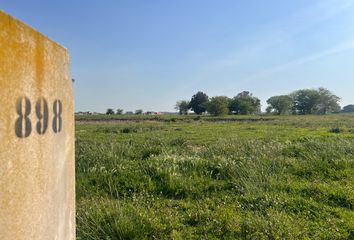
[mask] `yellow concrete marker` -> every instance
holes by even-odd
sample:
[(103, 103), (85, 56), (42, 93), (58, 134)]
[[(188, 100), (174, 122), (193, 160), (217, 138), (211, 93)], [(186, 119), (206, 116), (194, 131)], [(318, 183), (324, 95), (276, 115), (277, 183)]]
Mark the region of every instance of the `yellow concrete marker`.
[(75, 202), (74, 125), (73, 95), (72, 84), (69, 72), (69, 60), (67, 50), (21, 22), (0, 11), (0, 240), (40, 240), (44, 239), (57, 240), (68, 240), (75, 239)]

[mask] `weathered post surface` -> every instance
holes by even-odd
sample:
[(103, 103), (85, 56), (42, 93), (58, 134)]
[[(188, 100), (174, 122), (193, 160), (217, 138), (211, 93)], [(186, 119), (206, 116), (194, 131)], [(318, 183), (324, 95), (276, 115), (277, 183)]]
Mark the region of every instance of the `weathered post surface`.
[(68, 240), (75, 239), (75, 192), (74, 137), (74, 119), (72, 83), (69, 71), (69, 60), (67, 50), (21, 22), (0, 11), (0, 236), (0, 240), (35, 239)]

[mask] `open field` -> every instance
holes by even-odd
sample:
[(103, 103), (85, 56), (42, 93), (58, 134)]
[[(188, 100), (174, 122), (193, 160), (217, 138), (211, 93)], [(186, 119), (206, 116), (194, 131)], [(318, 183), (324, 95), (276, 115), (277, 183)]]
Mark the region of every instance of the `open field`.
[(354, 238), (354, 116), (333, 115), (323, 116), (255, 117), (251, 116), (218, 118), (190, 116), (186, 117), (174, 116), (123, 117), (113, 116), (106, 117), (84, 116), (78, 118), (76, 133), (76, 161), (77, 229), (78, 239), (350, 239)]

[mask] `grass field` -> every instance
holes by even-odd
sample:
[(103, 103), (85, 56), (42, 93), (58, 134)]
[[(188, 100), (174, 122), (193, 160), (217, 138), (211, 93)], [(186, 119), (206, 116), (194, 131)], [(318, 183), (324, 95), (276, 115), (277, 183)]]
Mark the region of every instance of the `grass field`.
[(76, 155), (77, 231), (78, 239), (257, 239), (354, 239), (354, 116), (333, 115), (329, 116), (251, 117), (227, 117), (223, 118), (164, 116), (139, 117), (132, 119), (125, 117), (79, 117), (76, 130)]

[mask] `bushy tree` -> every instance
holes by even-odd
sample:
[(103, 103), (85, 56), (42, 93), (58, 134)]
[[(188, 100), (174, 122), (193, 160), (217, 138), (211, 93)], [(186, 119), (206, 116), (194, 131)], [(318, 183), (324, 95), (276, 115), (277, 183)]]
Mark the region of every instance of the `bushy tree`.
[(205, 106), (207, 110), (207, 112), (211, 114), (211, 115), (218, 116), (227, 115), (229, 112), (228, 105), (229, 107), (230, 100), (228, 97), (224, 96), (215, 96), (217, 97), (212, 97), (209, 102), (206, 103)]
[(251, 93), (247, 91), (243, 91), (236, 96), (230, 101), (229, 108), (230, 112), (236, 114), (242, 114), (242, 115), (259, 113), (260, 111), (261, 103), (260, 105), (260, 100), (256, 97), (254, 97)]
[(139, 109), (135, 111), (135, 115), (139, 115), (143, 114), (143, 110), (141, 109)]
[(123, 109), (117, 109), (116, 112), (117, 115), (122, 115), (123, 113)]
[(354, 113), (354, 105), (351, 104), (351, 105), (344, 106), (342, 110), (343, 113)]
[(284, 114), (289, 113), (290, 110), (292, 105), (292, 100), (290, 96), (286, 95), (282, 95), (280, 96), (274, 96), (268, 99), (267, 102), (269, 106), (267, 108), (267, 112), (271, 112), (273, 111), (277, 114)]
[(340, 110), (339, 102), (340, 98), (335, 95), (328, 90), (324, 88), (320, 88), (318, 89), (304, 89), (296, 91), (291, 94), (293, 101), (293, 108), (295, 113), (302, 114), (325, 114), (335, 112), (339, 112)]
[(323, 88), (319, 88), (318, 90), (319, 96), (318, 108), (317, 113), (320, 114), (336, 113), (340, 112), (340, 108), (341, 110), (339, 103), (340, 99), (339, 97), (335, 95), (327, 89)]
[(193, 110), (196, 114), (201, 114), (206, 111), (206, 107), (205, 109), (206, 104), (209, 100), (209, 97), (204, 93), (200, 91), (199, 92), (192, 96), (191, 100), (190, 101), (189, 108)]
[(293, 112), (299, 114), (303, 115), (306, 114), (313, 114), (317, 112), (318, 108), (318, 104), (320, 96), (317, 90), (311, 89), (301, 89), (303, 90), (298, 90), (292, 93), (291, 96), (293, 100)]
[(112, 108), (108, 108), (106, 111), (106, 114), (109, 115), (113, 115), (114, 114), (114, 110)]
[(179, 113), (181, 115), (187, 115), (188, 113), (189, 108), (190, 110), (190, 102), (186, 100), (180, 100), (182, 101), (177, 101), (176, 106), (175, 104), (175, 108)]

